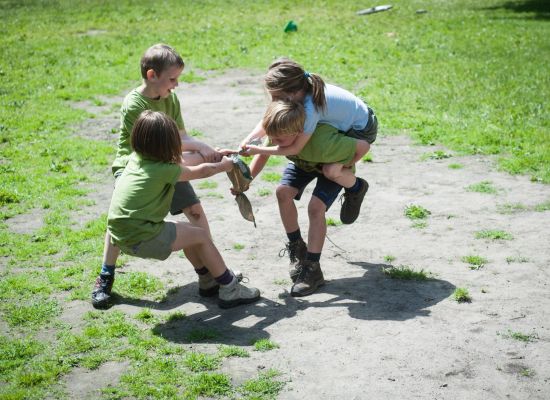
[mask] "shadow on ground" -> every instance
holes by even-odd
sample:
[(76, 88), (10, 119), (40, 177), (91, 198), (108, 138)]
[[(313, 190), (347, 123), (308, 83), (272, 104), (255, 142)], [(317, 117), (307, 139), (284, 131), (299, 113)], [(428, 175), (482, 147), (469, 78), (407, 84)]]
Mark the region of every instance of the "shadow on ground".
[[(518, 16), (523, 17), (526, 19), (547, 20), (550, 20), (550, 2), (547, 0), (526, 0), (522, 1), (507, 1), (499, 5), (494, 6), (485, 8), (482, 10), (505, 10), (514, 12), (518, 14)], [(533, 13), (534, 15), (528, 17), (520, 14)]]
[(425, 281), (407, 281), (392, 279), (386, 276), (383, 270), (391, 265), (362, 262), (350, 262), (349, 264), (364, 268), (364, 276), (329, 280), (317, 291), (324, 298), (328, 295), (329, 299), (317, 301), (313, 299), (321, 296), (294, 298), (286, 291), (278, 296), (282, 302), (276, 302), (265, 298), (254, 304), (238, 307), (228, 310), (222, 310), (217, 307), (215, 298), (199, 298), (196, 282), (179, 287), (163, 302), (135, 299), (116, 296), (115, 303), (122, 303), (159, 310), (170, 310), (190, 301), (204, 304), (206, 309), (179, 320), (158, 324), (153, 329), (154, 333), (168, 340), (179, 343), (189, 343), (197, 341), (197, 337), (202, 335), (201, 342), (211, 342), (235, 345), (250, 345), (254, 340), (270, 337), (265, 329), (281, 320), (295, 317), (298, 312), (311, 308), (347, 308), (350, 317), (365, 320), (389, 320), (402, 321), (431, 314), (429, 308), (450, 296), (456, 287), (445, 280), (429, 279)]

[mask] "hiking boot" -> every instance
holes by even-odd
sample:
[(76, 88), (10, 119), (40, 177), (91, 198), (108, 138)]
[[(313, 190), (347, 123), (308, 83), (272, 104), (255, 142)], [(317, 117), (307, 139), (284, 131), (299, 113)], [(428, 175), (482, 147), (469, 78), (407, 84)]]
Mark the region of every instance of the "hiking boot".
[(100, 274), (96, 280), (94, 288), (92, 292), (92, 304), (94, 308), (108, 308), (111, 304), (111, 294), (112, 288), (114, 281), (114, 275), (108, 274)]
[(319, 287), (325, 283), (322, 271), (321, 272), (320, 263), (307, 260), (304, 260), (297, 265), (299, 272), (295, 282), (291, 289), (291, 296), (298, 297), (306, 296), (312, 294)]
[[(198, 281), (199, 287), (199, 295), (203, 297), (211, 297), (219, 293), (219, 284), (209, 272), (203, 275), (199, 275)], [(243, 279), (243, 275), (241, 271), (236, 270), (231, 272), (237, 279), (240, 283)]]
[(288, 253), (290, 261), (291, 267), (289, 271), (290, 276), (293, 282), (295, 281), (298, 274), (298, 271), (295, 264), (299, 263), (305, 259), (307, 251), (307, 246), (305, 242), (301, 238), (293, 242), (286, 243), (285, 248), (280, 251), (279, 256), (282, 257)]
[(219, 307), (225, 309), (234, 307), (243, 304), (248, 304), (257, 301), (260, 297), (260, 291), (256, 288), (249, 288), (240, 283), (236, 277), (227, 285), (220, 285), (219, 290)]
[(367, 181), (361, 178), (357, 178), (361, 183), (361, 187), (358, 191), (353, 193), (346, 190), (343, 195), (344, 200), (341, 209), (340, 215), (340, 219), (343, 224), (352, 224), (357, 218), (359, 216), (360, 208), (366, 193), (367, 193), (369, 186)]

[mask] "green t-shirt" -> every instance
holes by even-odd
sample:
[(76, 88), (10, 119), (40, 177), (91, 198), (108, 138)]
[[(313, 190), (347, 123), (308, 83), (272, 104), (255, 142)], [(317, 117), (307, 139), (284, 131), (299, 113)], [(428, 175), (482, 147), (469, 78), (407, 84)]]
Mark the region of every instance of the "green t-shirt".
[(122, 174), (118, 179), (112, 197), (108, 215), (108, 229), (111, 235), (113, 243), (131, 246), (145, 240), (153, 239), (163, 228), (163, 221), (169, 211), (176, 184), (181, 173), (181, 166), (143, 158), (134, 152), (128, 158), (128, 162)]
[(157, 100), (145, 97), (137, 89), (133, 89), (125, 98), (121, 107), (120, 126), (120, 133), (116, 157), (112, 165), (112, 171), (114, 175), (117, 170), (124, 168), (128, 162), (128, 158), (132, 151), (130, 139), (132, 130), (135, 121), (144, 110), (158, 111), (163, 112), (174, 119), (179, 129), (184, 129), (184, 123), (181, 114), (180, 103), (174, 91), (166, 98), (162, 98)]
[(294, 156), (287, 156), (288, 159), (294, 162), (296, 166), (308, 172), (316, 171), (321, 172), (320, 168), (320, 164), (325, 164), (336, 163), (347, 164), (352, 161), (356, 150), (356, 139), (346, 136), (336, 128), (327, 124), (318, 124), (311, 137), (299, 154)]

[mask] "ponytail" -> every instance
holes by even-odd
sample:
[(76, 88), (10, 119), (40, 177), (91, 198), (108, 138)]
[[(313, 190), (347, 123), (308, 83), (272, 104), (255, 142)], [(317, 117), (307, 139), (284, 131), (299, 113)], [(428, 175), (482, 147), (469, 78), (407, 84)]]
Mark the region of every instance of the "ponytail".
[(326, 110), (326, 100), (324, 91), (325, 85), (324, 81), (319, 75), (305, 71), (301, 65), (287, 58), (279, 58), (270, 65), (267, 73), (264, 79), (266, 89), (270, 92), (277, 92), (296, 93), (303, 89), (306, 94), (311, 94), (316, 111)]

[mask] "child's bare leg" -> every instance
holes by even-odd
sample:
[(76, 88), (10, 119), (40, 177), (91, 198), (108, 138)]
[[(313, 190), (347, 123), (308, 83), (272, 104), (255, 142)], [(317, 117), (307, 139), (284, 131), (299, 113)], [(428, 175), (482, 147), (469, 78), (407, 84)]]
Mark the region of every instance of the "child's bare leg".
[[(194, 226), (199, 227), (205, 230), (211, 240), (211, 236), (208, 221), (205, 214), (204, 210), (199, 202), (192, 205), (182, 210), (182, 211), (186, 216), (190, 223)], [(199, 269), (205, 266), (205, 262), (194, 248), (187, 249), (183, 249), (184, 252), (187, 258), (194, 267), (195, 269)]]
[(228, 269), (221, 255), (212, 241), (208, 232), (202, 228), (194, 226), (189, 223), (179, 222), (176, 225), (176, 238), (172, 245), (172, 251), (183, 250), (193, 250), (204, 263), (205, 267), (219, 285), (219, 306), (222, 308), (228, 308), (243, 304), (252, 303), (260, 298), (260, 293), (258, 289), (247, 287), (238, 282), (232, 271)]
[(322, 170), (325, 177), (330, 180), (337, 183), (345, 188), (349, 188), (353, 186), (356, 181), (356, 177), (351, 168), (346, 168), (343, 164), (335, 163), (330, 164), (324, 164)]
[(176, 239), (172, 245), (172, 251), (184, 250), (185, 254), (192, 254), (201, 263), (200, 267), (204, 266), (208, 269), (212, 276), (216, 277), (222, 275), (227, 268), (219, 252), (213, 243), (208, 232), (201, 227), (193, 226), (191, 223), (179, 222), (176, 225)]
[(279, 185), (276, 190), (276, 194), (278, 202), (280, 215), (284, 228), (287, 233), (295, 231), (299, 229), (298, 220), (298, 214), (297, 209), (294, 202), (294, 198), (298, 193), (298, 189), (290, 186), (284, 185)]
[(321, 253), (323, 248), (327, 229), (325, 216), (326, 212), (326, 207), (325, 203), (315, 196), (312, 196), (308, 206), (309, 225), (308, 238), (308, 252), (313, 253)]
[(105, 235), (104, 247), (103, 258), (103, 264), (110, 266), (115, 266), (117, 260), (120, 254), (120, 249), (116, 246), (111, 243), (111, 236), (108, 230)]

